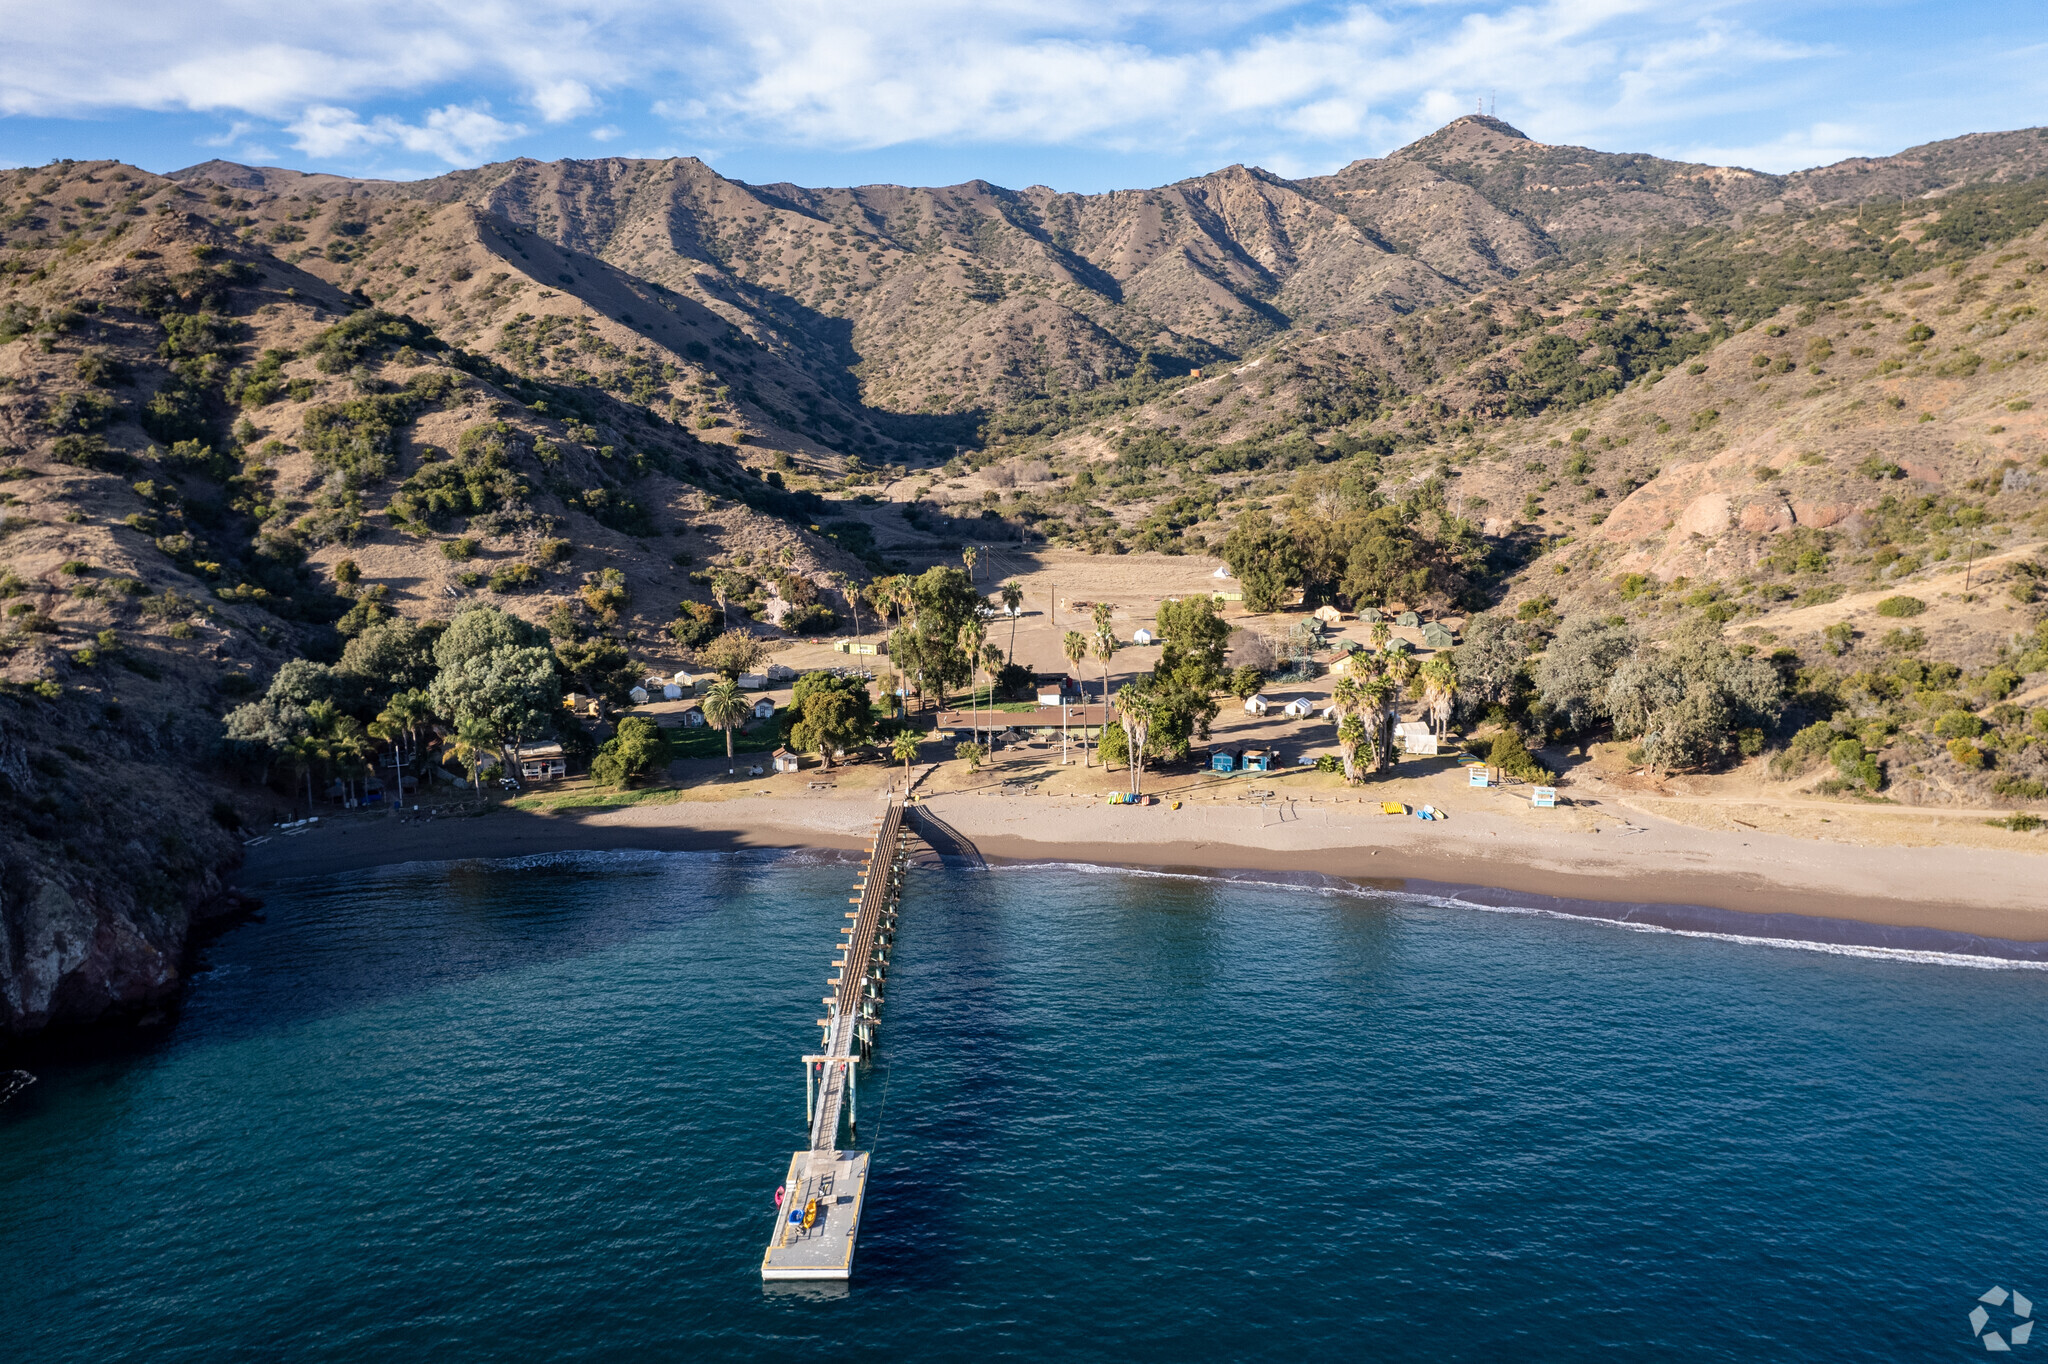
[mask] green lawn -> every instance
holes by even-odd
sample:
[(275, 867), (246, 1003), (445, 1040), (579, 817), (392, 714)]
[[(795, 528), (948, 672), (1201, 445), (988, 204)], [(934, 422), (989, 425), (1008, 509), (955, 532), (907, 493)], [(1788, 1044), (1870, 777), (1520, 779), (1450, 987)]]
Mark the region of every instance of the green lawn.
[[(678, 758), (723, 758), (726, 752), (725, 734), (711, 728), (666, 730), (674, 755)], [(765, 728), (751, 732), (734, 732), (733, 749), (735, 754), (767, 752), (780, 744), (779, 732), (772, 728)]]
[(504, 808), (539, 811), (579, 808), (630, 806), (651, 803), (671, 803), (680, 794), (676, 788), (665, 785), (635, 789), (597, 789), (555, 794), (544, 793), (515, 797), (503, 803)]

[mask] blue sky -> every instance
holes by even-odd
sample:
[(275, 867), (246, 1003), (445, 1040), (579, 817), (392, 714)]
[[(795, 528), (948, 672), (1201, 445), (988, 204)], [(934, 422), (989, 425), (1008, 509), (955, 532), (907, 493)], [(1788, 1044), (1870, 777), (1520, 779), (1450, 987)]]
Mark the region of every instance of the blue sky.
[(1387, 152), (1489, 99), (1501, 116), (1538, 139), (1784, 171), (1970, 132), (2048, 124), (2048, 4), (1808, 3), (1797, 0), (1538, 0), (1534, 3), (1162, 3), (1158, 0), (875, 0), (830, 5), (793, 0), (579, 3), (574, 0), (379, 0), (43, 3), (9, 0), (0, 52), (0, 165), (114, 156), (161, 172), (211, 158), (405, 179), (506, 158), (696, 155), (736, 179), (812, 184), (993, 182), (1086, 191), (1159, 184), (1239, 161), (1298, 176)]

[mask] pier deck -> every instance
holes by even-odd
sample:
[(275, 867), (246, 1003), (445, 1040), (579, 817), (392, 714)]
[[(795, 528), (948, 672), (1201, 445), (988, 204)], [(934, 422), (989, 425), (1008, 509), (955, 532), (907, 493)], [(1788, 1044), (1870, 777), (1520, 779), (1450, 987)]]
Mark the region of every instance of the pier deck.
[[(821, 1001), (829, 1007), (821, 1053), (803, 1056), (810, 1148), (793, 1154), (761, 1271), (764, 1280), (848, 1279), (869, 1168), (869, 1153), (838, 1148), (842, 1117), (849, 1131), (857, 1131), (858, 1084), (855, 1069), (870, 1048), (878, 1025), (884, 978), (904, 869), (902, 807), (892, 800), (877, 823), (873, 848), (850, 902), (859, 906), (842, 929), (841, 955), (833, 960), (835, 993)], [(811, 1227), (801, 1225), (808, 1213)]]

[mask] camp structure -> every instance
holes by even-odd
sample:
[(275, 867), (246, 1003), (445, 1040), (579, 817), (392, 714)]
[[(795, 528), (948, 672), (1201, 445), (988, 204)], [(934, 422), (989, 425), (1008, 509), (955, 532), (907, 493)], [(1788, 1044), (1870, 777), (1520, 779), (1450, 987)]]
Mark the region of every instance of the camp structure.
[(756, 700), (752, 708), (753, 715), (758, 719), (765, 719), (772, 718), (777, 710), (773, 699), (764, 696)]
[(1394, 622), (1397, 626), (1414, 627), (1420, 624), (1419, 616), (1413, 610), (1407, 610), (1399, 613)]
[(695, 728), (706, 727), (707, 721), (700, 706), (693, 705), (681, 713), (680, 720), (683, 727), (688, 728)]
[(1042, 675), (1036, 679), (1036, 702), (1041, 707), (1053, 707), (1079, 705), (1084, 700), (1080, 684), (1072, 677), (1063, 675), (1051, 676)]
[(1368, 624), (1379, 622), (1382, 618), (1382, 614), (1379, 608), (1369, 606), (1360, 608), (1357, 614), (1360, 621)]
[(1156, 639), (1155, 633), (1148, 629), (1140, 628), (1134, 632), (1132, 638), (1135, 645), (1152, 645)]
[(800, 760), (798, 755), (785, 748), (776, 748), (772, 755), (774, 770), (779, 773), (792, 773), (800, 770)]
[(671, 681), (663, 685), (662, 694), (665, 700), (673, 701), (681, 699), (684, 694), (684, 688)]
[(670, 680), (674, 685), (687, 690), (691, 688), (694, 684), (691, 674), (686, 671), (679, 670), (673, 674)]
[(1288, 718), (1305, 718), (1313, 712), (1313, 704), (1307, 697), (1297, 697), (1284, 707), (1283, 712)]
[(887, 653), (886, 642), (855, 640), (836, 640), (832, 646), (835, 651), (860, 656), (879, 656)]
[(1272, 770), (1279, 756), (1276, 750), (1264, 749), (1245, 749), (1240, 759), (1243, 770), (1247, 772), (1256, 771), (1264, 772)]
[(1244, 701), (1244, 709), (1246, 714), (1263, 716), (1271, 709), (1271, 703), (1265, 696), (1256, 694)]
[(1212, 752), (1210, 762), (1210, 770), (1226, 774), (1235, 772), (1237, 768), (1237, 755), (1228, 749), (1217, 749)]
[(1432, 621), (1422, 626), (1422, 639), (1425, 646), (1431, 649), (1440, 649), (1449, 648), (1454, 645), (1455, 639), (1451, 631), (1440, 622)]
[(519, 765), (520, 779), (525, 782), (553, 781), (562, 779), (567, 775), (566, 762), (563, 746), (558, 742), (539, 742), (514, 746), (512, 752), (513, 758)]
[(1214, 570), (1211, 576), (1214, 578), (1228, 580), (1231, 576), (1230, 572), (1227, 566), (1220, 566)]
[(743, 690), (765, 690), (768, 685), (768, 678), (765, 674), (757, 673), (748, 673), (740, 676), (737, 680), (738, 687)]
[(1344, 614), (1335, 606), (1325, 605), (1316, 609), (1313, 614), (1314, 618), (1329, 626), (1333, 627), (1341, 623)]
[(1427, 723), (1416, 721), (1399, 723), (1395, 727), (1396, 740), (1404, 751), (1412, 754), (1435, 755), (1438, 751), (1438, 739)]
[(647, 704), (649, 699), (649, 694), (644, 687), (636, 686), (629, 690), (628, 695), (630, 702), (636, 706)]

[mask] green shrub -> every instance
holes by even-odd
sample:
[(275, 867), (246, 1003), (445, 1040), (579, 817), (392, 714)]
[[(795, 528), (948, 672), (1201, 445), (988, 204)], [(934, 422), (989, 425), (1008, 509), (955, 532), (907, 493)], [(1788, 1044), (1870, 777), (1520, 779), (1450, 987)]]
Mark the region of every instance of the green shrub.
[(1948, 755), (1960, 765), (1971, 770), (1981, 770), (1986, 764), (1987, 759), (1984, 751), (1966, 738), (1957, 738), (1950, 741), (1947, 747)]
[(1993, 782), (1993, 792), (2002, 798), (2020, 800), (2035, 800), (2048, 799), (2048, 784), (2040, 780), (2024, 777), (2011, 773), (2002, 773)]
[(1884, 599), (1878, 603), (1876, 610), (1879, 615), (1892, 618), (1909, 618), (1923, 613), (1927, 608), (1924, 601), (1908, 595), (1898, 595)]
[(474, 558), (479, 548), (478, 541), (469, 537), (461, 537), (441, 543), (440, 551), (444, 558), (452, 562), (464, 562)]
[(1934, 730), (1936, 737), (1944, 740), (1959, 739), (1974, 739), (1983, 733), (1985, 726), (1983, 721), (1973, 713), (1958, 710), (1948, 712), (1939, 717)]
[(489, 579), (490, 590), (497, 593), (510, 593), (534, 587), (540, 583), (541, 575), (534, 566), (522, 562), (502, 565), (493, 571)]
[(1504, 774), (1526, 780), (1540, 782), (1548, 779), (1551, 775), (1528, 750), (1520, 733), (1511, 728), (1505, 728), (1494, 737), (1488, 756), (1489, 765), (1499, 768)]
[(2016, 812), (2006, 817), (1990, 819), (1985, 821), (1988, 826), (2005, 828), (2017, 832), (2030, 832), (2040, 828), (2044, 822), (2040, 817), (2027, 812)]

